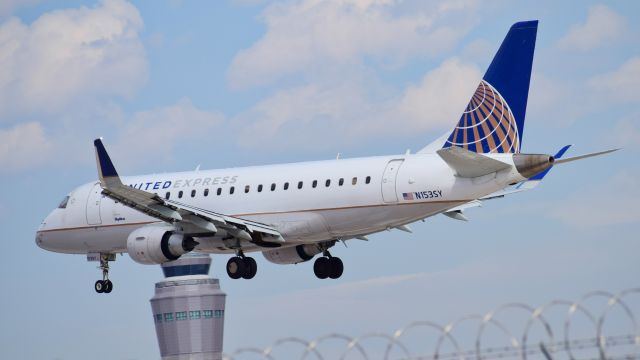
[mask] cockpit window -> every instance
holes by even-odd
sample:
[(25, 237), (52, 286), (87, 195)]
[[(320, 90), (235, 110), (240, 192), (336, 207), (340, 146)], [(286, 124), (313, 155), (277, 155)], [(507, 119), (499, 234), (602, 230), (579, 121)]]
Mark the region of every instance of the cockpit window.
[(68, 203), (70, 197), (66, 195), (59, 205), (58, 208), (63, 209), (67, 207), (67, 203)]

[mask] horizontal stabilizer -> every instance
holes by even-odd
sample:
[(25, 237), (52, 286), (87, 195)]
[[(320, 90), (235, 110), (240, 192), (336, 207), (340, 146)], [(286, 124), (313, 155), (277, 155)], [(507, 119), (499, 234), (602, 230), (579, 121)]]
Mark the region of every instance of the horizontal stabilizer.
[(469, 151), (459, 147), (449, 147), (437, 151), (437, 154), (453, 169), (457, 176), (467, 178), (478, 177), (502, 170), (510, 167), (511, 165), (474, 152)]
[(587, 158), (606, 154), (614, 152), (620, 150), (619, 148), (615, 149), (612, 149), (604, 151), (593, 153), (583, 155), (569, 158), (555, 160), (554, 165), (570, 162)]

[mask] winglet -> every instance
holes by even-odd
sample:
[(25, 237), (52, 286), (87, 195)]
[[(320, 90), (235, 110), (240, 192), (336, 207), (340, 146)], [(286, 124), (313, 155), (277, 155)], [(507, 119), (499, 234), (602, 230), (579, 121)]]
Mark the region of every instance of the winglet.
[(94, 139), (94, 143), (96, 154), (96, 160), (98, 169), (98, 173), (101, 183), (104, 183), (106, 178), (115, 178), (119, 180), (119, 176), (100, 138), (95, 140)]
[[(529, 180), (542, 180), (547, 174), (551, 169), (551, 167), (529, 178)], [(554, 156), (554, 159), (561, 159), (562, 157), (566, 152), (572, 145), (571, 144), (567, 145), (566, 145), (559, 150)]]

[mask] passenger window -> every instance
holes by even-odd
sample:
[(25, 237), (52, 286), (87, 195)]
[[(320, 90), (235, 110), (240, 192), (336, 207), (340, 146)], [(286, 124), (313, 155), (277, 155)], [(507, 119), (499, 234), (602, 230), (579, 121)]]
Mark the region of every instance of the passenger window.
[(61, 202), (58, 207), (59, 208), (63, 209), (66, 208), (70, 197), (69, 196), (65, 196), (63, 200)]
[(276, 189), (276, 185), (277, 184), (273, 183), (271, 185), (271, 191), (274, 191)]
[(170, 192), (167, 192), (165, 195), (165, 199), (168, 199), (166, 200), (170, 199)]
[(312, 185), (313, 188), (316, 188), (317, 186), (318, 181), (317, 180), (313, 180)]
[(357, 177), (353, 177), (352, 181), (352, 185), (356, 185), (357, 183)]
[(204, 190), (204, 196), (207, 197), (209, 193), (209, 189), (208, 188)]
[(370, 175), (369, 177), (368, 175), (365, 180), (365, 183), (368, 184), (370, 183), (371, 179)]
[(245, 191), (243, 192), (248, 193), (250, 190), (250, 185), (246, 185), (245, 187)]
[(343, 186), (344, 182), (344, 180), (345, 179), (341, 178), (339, 180), (339, 186)]
[(230, 192), (228, 193), (233, 194), (235, 189), (234, 186), (231, 186), (230, 188)]
[(325, 183), (325, 186), (327, 187), (331, 186), (330, 185), (331, 180), (329, 179), (327, 179)]
[(302, 189), (303, 185), (303, 183), (304, 182), (300, 181), (298, 183), (298, 189)]
[(221, 195), (222, 191), (222, 188), (218, 188), (217, 190), (217, 194), (218, 196)]
[(261, 184), (257, 186), (259, 187), (257, 188), (258, 192), (261, 192), (263, 188), (263, 185)]
[(183, 194), (183, 191), (179, 191), (178, 196), (178, 198), (182, 198)]
[(284, 190), (288, 190), (289, 186), (289, 184), (290, 183), (286, 182), (284, 184)]
[(196, 193), (196, 190), (195, 189), (191, 191), (191, 196), (192, 198), (195, 197)]

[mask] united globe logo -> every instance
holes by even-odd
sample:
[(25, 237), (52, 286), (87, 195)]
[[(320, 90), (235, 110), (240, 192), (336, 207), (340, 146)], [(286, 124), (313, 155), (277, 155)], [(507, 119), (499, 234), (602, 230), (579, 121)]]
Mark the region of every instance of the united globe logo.
[(514, 116), (506, 101), (494, 87), (483, 79), (478, 86), (471, 100), (467, 106), (454, 130), (445, 143), (444, 148), (455, 146), (479, 153), (520, 153), (520, 147), (518, 130)]

